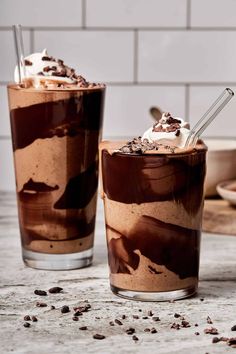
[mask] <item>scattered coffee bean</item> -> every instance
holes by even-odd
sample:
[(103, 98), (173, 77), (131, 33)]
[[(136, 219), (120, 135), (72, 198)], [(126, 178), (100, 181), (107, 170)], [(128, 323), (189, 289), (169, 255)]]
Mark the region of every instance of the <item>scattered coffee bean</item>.
[(119, 325), (123, 325), (123, 324), (120, 320), (116, 319), (115, 320), (114, 322)]
[(236, 348), (236, 337), (232, 337), (234, 338), (229, 338), (227, 342), (228, 345), (234, 348)]
[(235, 325), (231, 327), (231, 331), (236, 331), (236, 325)]
[(217, 329), (213, 327), (209, 328), (204, 329), (204, 333), (206, 334), (210, 334), (215, 335), (219, 334)]
[(114, 322), (110, 321), (109, 324), (110, 326), (114, 326)]
[(129, 335), (133, 335), (131, 334), (135, 333), (135, 329), (131, 327), (130, 328), (126, 330), (126, 333)]
[(180, 324), (176, 323), (173, 323), (170, 328), (173, 329), (179, 330), (181, 328)]
[(38, 320), (36, 316), (32, 316), (32, 320), (33, 322), (37, 322)]
[(151, 311), (152, 310), (148, 311), (147, 315), (151, 317), (153, 316), (153, 312)]
[(37, 288), (34, 292), (35, 295), (43, 296), (47, 296), (47, 292), (43, 290), (38, 290)]
[(156, 321), (160, 321), (160, 318), (157, 316), (153, 317), (152, 316), (152, 320), (158, 322)]
[(209, 324), (213, 324), (213, 323), (210, 317), (208, 315), (207, 318), (207, 323)]
[(152, 334), (157, 333), (157, 330), (155, 328), (151, 328), (150, 333), (154, 333)]
[(87, 330), (88, 329), (87, 326), (83, 326), (78, 328), (80, 329), (78, 330)]
[(145, 332), (150, 332), (150, 329), (149, 328), (145, 328), (144, 331)]
[(47, 307), (47, 304), (43, 302), (36, 302), (36, 306), (39, 307)]
[(140, 312), (142, 312), (142, 309), (137, 310)]
[(64, 313), (62, 314), (70, 312), (70, 310), (68, 306), (66, 305), (64, 305), (61, 309), (61, 313)]
[(142, 319), (148, 319), (148, 317), (147, 316), (143, 316)]
[(24, 316), (24, 318), (25, 321), (30, 321), (31, 319), (32, 318), (28, 315)]
[(31, 326), (29, 322), (25, 322), (24, 325), (24, 327), (29, 328)]
[(181, 324), (183, 328), (186, 328), (191, 327), (188, 321), (182, 320)]
[(122, 319), (126, 319), (126, 315), (122, 315)]
[(138, 341), (140, 339), (135, 335), (133, 335), (132, 338), (134, 341)]
[(176, 314), (175, 312), (174, 317), (177, 318), (181, 317), (181, 315), (177, 313)]
[(215, 344), (216, 343), (220, 342), (220, 338), (216, 337), (213, 337), (212, 342), (213, 343)]
[(74, 321), (78, 321), (80, 319), (76, 316), (73, 316), (72, 319)]
[(51, 310), (54, 310), (55, 308), (55, 306), (53, 305), (51, 305)]
[(82, 316), (84, 314), (80, 311), (76, 311), (74, 314), (74, 316)]
[(60, 293), (63, 289), (64, 288), (58, 287), (53, 287), (49, 289), (48, 292), (52, 294)]
[(198, 332), (193, 333), (196, 335), (200, 335), (200, 333)]
[(194, 326), (197, 327), (198, 327), (198, 324), (196, 322)]
[(104, 335), (98, 334), (96, 334), (94, 335), (93, 336), (94, 339), (102, 340), (106, 338)]
[(200, 301), (203, 302), (204, 300), (204, 298), (200, 298)]
[(137, 315), (133, 315), (133, 319), (139, 319), (139, 316)]

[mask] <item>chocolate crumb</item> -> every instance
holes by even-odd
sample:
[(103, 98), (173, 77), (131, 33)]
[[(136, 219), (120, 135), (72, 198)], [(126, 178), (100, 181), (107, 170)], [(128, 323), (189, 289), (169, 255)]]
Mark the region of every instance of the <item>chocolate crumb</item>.
[(175, 312), (174, 317), (177, 318), (181, 317), (181, 315), (177, 313), (176, 314)]
[(82, 312), (78, 310), (78, 312), (77, 310), (74, 314), (74, 316), (78, 317), (76, 316), (82, 316), (84, 314)]
[(198, 327), (198, 324), (196, 322), (194, 326), (197, 327)]
[(102, 318), (98, 317), (96, 317), (94, 318), (100, 320)]
[(25, 328), (29, 328), (31, 326), (29, 322), (26, 322), (23, 324)]
[(42, 61), (52, 61), (52, 57), (47, 56), (43, 56), (42, 59)]
[(70, 312), (69, 306), (65, 305), (61, 308), (61, 313), (64, 313), (62, 314)]
[(78, 330), (87, 330), (88, 329), (87, 326), (83, 326), (78, 328), (80, 329)]
[(120, 320), (116, 319), (115, 320), (114, 322), (119, 325), (123, 325), (123, 324)]
[(93, 336), (94, 339), (102, 340), (106, 338), (104, 335), (98, 334), (96, 334), (94, 335)]
[(112, 321), (110, 321), (109, 324), (110, 326), (114, 326), (114, 322)]
[(137, 310), (140, 312), (142, 312), (142, 309)]
[(154, 333), (152, 334), (157, 333), (157, 330), (154, 328), (152, 328), (150, 331), (150, 333)]
[(226, 342), (230, 339), (226, 337), (220, 337), (220, 339), (219, 337), (220, 341), (222, 341)]
[(200, 298), (200, 301), (203, 302), (204, 300), (204, 298)]
[(175, 133), (175, 137), (176, 135), (178, 137), (180, 134), (180, 130), (178, 128)]
[(41, 71), (42, 72), (38, 72), (37, 75), (45, 76), (43, 75), (45, 74)]
[(152, 320), (156, 322), (160, 321), (160, 317), (156, 316), (151, 319), (154, 319)]
[(215, 335), (219, 334), (217, 329), (213, 327), (209, 328), (204, 329), (204, 333), (206, 334), (210, 334)]
[(32, 318), (28, 315), (27, 315), (25, 316), (24, 317), (24, 321), (30, 321), (31, 319)]
[(216, 337), (213, 337), (212, 342), (212, 343), (216, 343), (220, 342), (220, 338)]
[[(175, 303), (175, 300), (170, 300), (167, 302), (171, 303)], [(167, 146), (166, 148), (168, 148)]]
[(43, 302), (36, 302), (36, 306), (39, 307), (47, 307), (47, 304)]
[(147, 316), (143, 316), (142, 319), (148, 319), (148, 317)]
[(135, 329), (131, 327), (130, 328), (126, 330), (126, 333), (129, 335), (133, 335), (131, 334), (135, 333)]
[(122, 315), (122, 319), (126, 319), (126, 315)]
[(138, 341), (140, 339), (135, 335), (133, 335), (132, 338), (134, 341)]
[(51, 305), (51, 310), (54, 310), (55, 308), (55, 306), (53, 305)]
[(231, 327), (231, 331), (236, 331), (236, 325), (235, 325)]
[(177, 323), (173, 323), (170, 328), (173, 329), (180, 330), (181, 327), (180, 324)]
[(228, 345), (234, 348), (236, 348), (236, 337), (232, 337), (234, 338), (229, 338), (227, 342)]
[(145, 332), (150, 332), (150, 329), (149, 328), (145, 328), (144, 331)]
[(76, 316), (73, 316), (72, 319), (74, 321), (78, 321), (80, 319)]
[(48, 292), (52, 294), (60, 293), (63, 289), (64, 288), (58, 287), (53, 287), (49, 289)]
[(36, 316), (32, 316), (32, 320), (33, 322), (37, 322), (38, 320)]
[(207, 318), (207, 323), (209, 324), (213, 324), (213, 323), (210, 317), (208, 315)]
[(38, 290), (37, 288), (34, 292), (35, 295), (42, 296), (47, 296), (47, 292), (43, 290)]
[(148, 311), (147, 315), (148, 313), (148, 316), (152, 317), (153, 315), (153, 313), (150, 309), (150, 311)]
[(186, 328), (191, 327), (188, 321), (182, 320), (181, 324), (183, 328)]
[(32, 66), (33, 64), (30, 60), (26, 59), (24, 60), (25, 66)]
[(196, 335), (200, 335), (200, 333), (198, 332), (193, 333)]
[(133, 315), (133, 319), (139, 319), (139, 316), (137, 315)]

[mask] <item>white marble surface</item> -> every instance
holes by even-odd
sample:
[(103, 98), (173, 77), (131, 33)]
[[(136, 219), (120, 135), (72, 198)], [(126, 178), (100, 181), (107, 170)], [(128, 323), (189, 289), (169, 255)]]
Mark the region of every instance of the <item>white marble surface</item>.
[[(210, 327), (206, 320), (207, 316), (211, 317), (213, 324), (219, 331), (219, 336), (236, 337), (236, 333), (229, 329), (236, 324), (236, 256), (236, 238), (227, 236), (211, 235), (203, 234), (201, 260), (199, 293), (196, 297), (172, 303), (145, 303), (124, 300), (113, 295), (109, 288), (108, 273), (102, 207), (99, 200), (96, 235), (94, 265), (85, 269), (70, 271), (42, 271), (26, 268), (21, 261), (19, 235), (14, 194), (0, 193), (0, 329), (1, 353), (25, 353), (29, 354), (70, 353), (167, 353), (195, 354), (236, 352), (236, 350), (223, 343), (212, 344), (212, 335), (204, 333), (204, 329)], [(72, 313), (62, 314), (58, 308), (66, 304), (73, 308), (84, 300), (88, 300), (92, 307), (91, 311), (80, 317), (78, 322), (72, 321)], [(61, 286), (64, 290), (63, 294), (49, 295), (46, 299), (33, 294), (35, 289), (48, 289), (53, 286)], [(174, 318), (174, 313), (181, 313), (192, 326), (188, 328), (182, 328), (178, 331), (170, 328), (171, 324), (179, 320)], [(30, 328), (23, 327), (23, 318), (26, 314), (38, 316), (38, 322), (32, 323)], [(130, 327), (134, 327), (139, 341), (135, 342), (124, 331)], [(123, 314), (127, 316), (122, 325), (109, 326), (109, 322), (116, 318), (120, 319)], [(154, 322), (151, 317), (142, 320), (149, 310), (161, 318), (161, 322)], [(103, 334), (107, 337), (100, 341), (92, 338), (95, 333)], [(39, 308), (35, 305), (37, 301), (44, 301), (49, 305), (44, 308)], [(144, 328), (157, 328), (157, 333), (153, 334), (144, 332)], [(82, 326), (88, 326), (87, 332), (78, 329)], [(55, 305), (57, 310), (50, 310), (50, 305)], [(139, 315), (140, 319), (133, 319), (132, 315)], [(195, 327), (196, 322), (199, 326)]]

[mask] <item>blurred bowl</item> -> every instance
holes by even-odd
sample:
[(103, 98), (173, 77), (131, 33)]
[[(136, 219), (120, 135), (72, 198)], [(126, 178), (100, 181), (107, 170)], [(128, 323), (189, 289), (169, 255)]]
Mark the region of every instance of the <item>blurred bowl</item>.
[(236, 139), (222, 138), (205, 138), (204, 141), (208, 147), (207, 160), (207, 170), (204, 189), (205, 189), (205, 197), (212, 197), (217, 195), (216, 187), (219, 183), (224, 181), (229, 180), (236, 178)]
[(217, 191), (221, 197), (229, 202), (230, 204), (235, 205), (236, 205), (236, 180), (229, 180), (231, 181), (226, 181), (222, 182), (217, 185)]

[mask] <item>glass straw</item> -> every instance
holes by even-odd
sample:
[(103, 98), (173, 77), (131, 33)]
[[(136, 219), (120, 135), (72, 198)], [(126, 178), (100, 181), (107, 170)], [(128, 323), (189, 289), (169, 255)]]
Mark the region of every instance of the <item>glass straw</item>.
[(19, 78), (19, 84), (25, 86), (24, 81), (25, 76), (26, 78), (26, 72), (24, 58), (24, 47), (23, 42), (22, 29), (20, 24), (16, 24), (18, 25), (13, 25), (14, 41), (15, 45), (15, 49), (16, 53), (17, 63)]
[(191, 130), (185, 144), (185, 148), (192, 146), (193, 148), (196, 144), (198, 139), (203, 132), (214, 119), (221, 111), (226, 105), (234, 95), (234, 93), (231, 88), (226, 88), (222, 93), (202, 117), (195, 125)]

